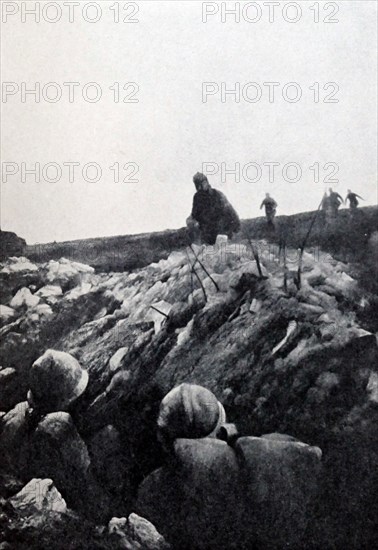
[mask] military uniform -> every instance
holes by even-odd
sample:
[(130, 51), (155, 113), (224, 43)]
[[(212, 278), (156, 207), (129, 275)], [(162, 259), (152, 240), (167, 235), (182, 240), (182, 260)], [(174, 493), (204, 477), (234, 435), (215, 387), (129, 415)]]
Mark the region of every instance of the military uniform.
[(210, 187), (207, 191), (199, 189), (194, 196), (191, 217), (194, 221), (198, 222), (202, 241), (207, 244), (213, 245), (218, 234), (225, 234), (231, 239), (234, 233), (240, 231), (240, 221), (236, 212), (223, 193)]

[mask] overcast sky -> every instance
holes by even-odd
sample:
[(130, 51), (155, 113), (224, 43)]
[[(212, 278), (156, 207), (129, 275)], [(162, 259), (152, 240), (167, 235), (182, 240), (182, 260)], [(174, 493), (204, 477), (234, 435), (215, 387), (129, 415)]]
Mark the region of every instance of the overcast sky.
[[(2, 105), (2, 229), (14, 231), (31, 243), (143, 232), (183, 226), (191, 208), (194, 188), (191, 177), (207, 163), (210, 184), (225, 192), (242, 218), (256, 217), (265, 192), (269, 190), (279, 204), (278, 214), (288, 214), (317, 208), (325, 188), (331, 186), (344, 196), (350, 187), (367, 200), (362, 205), (377, 203), (376, 110), (376, 27), (377, 5), (375, 1), (343, 1), (327, 3), (298, 2), (302, 13), (296, 24), (285, 20), (297, 17), (300, 13), (280, 2), (270, 23), (268, 7), (261, 2), (261, 20), (252, 23), (245, 20), (259, 17), (253, 5), (237, 23), (231, 14), (222, 22), (222, 3), (189, 1), (138, 1), (138, 14), (131, 4), (125, 11), (120, 1), (120, 23), (115, 22), (114, 2), (100, 1), (101, 17), (95, 24), (82, 19), (95, 19), (96, 11), (81, 1), (70, 24), (68, 8), (62, 1), (62, 19), (54, 23), (45, 20), (55, 18), (54, 5), (42, 14), (39, 24), (29, 15), (23, 23), (21, 10), (2, 23), (2, 80), (9, 83)], [(62, 91), (62, 98), (54, 104), (42, 97), (38, 104), (30, 94), (21, 101), (21, 82), (29, 88), (55, 81)], [(102, 178), (96, 182), (84, 181), (81, 168), (92, 161), (102, 168)], [(41, 182), (26, 172), (21, 182), (22, 163), (29, 169), (39, 161)], [(82, 91), (90, 100), (97, 90), (83, 85), (95, 81), (103, 96), (96, 104), (83, 99)], [(233, 95), (221, 96), (222, 81), (229, 89), (240, 83), (240, 102)], [(42, 170), (47, 163), (56, 163), (62, 170), (61, 180), (53, 184), (56, 169)], [(77, 82), (73, 103), (69, 102), (69, 89), (63, 82)], [(269, 102), (269, 89), (263, 82), (276, 82), (274, 100)], [(67, 162), (78, 162), (73, 179), (70, 183)], [(239, 162), (240, 178), (223, 172), (234, 167)], [(277, 163), (273, 181), (269, 182), (269, 163)], [(53, 100), (56, 87), (45, 88), (45, 97)], [(113, 101), (116, 90), (115, 82), (120, 83), (120, 103)], [(120, 164), (120, 182), (115, 182), (115, 162)], [(316, 15), (311, 6), (319, 5), (319, 23), (313, 22)], [(203, 98), (203, 83), (209, 88), (214, 94)], [(203, 21), (203, 10), (218, 12)], [(138, 23), (123, 23), (124, 18), (139, 19)], [(88, 168), (87, 179), (95, 178), (95, 172)], [(129, 81), (135, 83), (124, 92), (123, 85)], [(3, 2), (12, 11), (16, 2)], [(297, 102), (291, 102), (299, 91), (303, 94)], [(336, 23), (324, 23), (325, 18), (340, 20)], [(125, 96), (139, 103), (123, 103)], [(4, 178), (4, 170), (17, 173)], [(260, 86), (261, 98), (253, 103)], [(296, 165), (301, 166), (302, 176), (298, 177)], [(340, 182), (326, 183), (327, 176)], [(138, 165), (138, 172), (129, 177)], [(314, 101), (318, 90), (319, 102)]]

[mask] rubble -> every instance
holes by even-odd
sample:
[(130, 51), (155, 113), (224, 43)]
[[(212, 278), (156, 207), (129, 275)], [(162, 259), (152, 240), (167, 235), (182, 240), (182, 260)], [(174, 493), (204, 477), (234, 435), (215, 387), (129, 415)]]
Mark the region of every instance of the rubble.
[(8, 323), (9, 321), (13, 320), (16, 315), (17, 315), (15, 309), (12, 308), (4, 305), (0, 305), (0, 324), (1, 326)]
[(33, 295), (29, 289), (24, 287), (18, 291), (12, 299), (9, 304), (11, 308), (18, 309), (24, 306), (27, 308), (35, 307), (40, 301), (40, 299), (37, 295)]
[[(248, 243), (235, 244), (221, 239), (213, 247), (193, 246), (194, 254), (188, 249), (173, 252), (165, 259), (130, 273), (94, 273), (93, 268), (64, 259), (28, 266), (27, 262), (12, 259), (3, 263), (5, 296), (1, 309), (2, 320), (1, 377), (5, 382), (0, 391), (3, 433), (9, 421), (17, 422), (17, 413), (25, 414), (28, 374), (32, 363), (49, 348), (71, 353), (89, 374), (87, 389), (72, 412), (75, 428), (85, 444), (82, 450), (89, 470), (112, 494), (112, 515), (123, 518), (111, 535), (114, 546), (136, 548), (141, 539), (132, 539), (127, 527), (138, 486), (145, 477), (162, 464), (162, 451), (156, 435), (156, 422), (160, 401), (173, 387), (183, 383), (202, 385), (212, 391), (225, 408), (228, 418), (237, 425), (243, 435), (256, 435), (277, 431), (288, 433), (323, 449), (329, 482), (324, 509), (348, 510), (337, 493), (337, 478), (329, 457), (344, 464), (339, 451), (339, 438), (352, 437), (366, 445), (362, 437), (371, 437), (377, 397), (377, 345), (372, 322), (373, 295), (361, 289), (349, 265), (332, 259), (318, 261), (310, 254), (304, 254), (300, 290), (290, 278), (285, 289), (283, 259), (272, 258), (264, 243), (253, 243), (259, 252), (261, 275)], [(365, 470), (367, 480), (375, 475), (358, 452), (354, 468)], [(373, 487), (362, 479), (360, 483), (366, 504), (371, 507)], [(298, 253), (288, 249), (288, 266), (295, 276), (298, 268)], [(353, 499), (348, 484), (341, 498), (350, 503)], [(326, 525), (323, 532), (332, 539), (337, 529)], [(370, 448), (366, 460), (373, 465), (375, 455)], [(76, 500), (62, 492), (63, 498), (71, 506)], [(42, 424), (49, 434), (53, 427), (46, 420)], [(345, 479), (353, 479), (346, 463)], [(108, 461), (110, 468), (103, 470), (101, 464)], [(13, 390), (17, 402), (8, 399)], [(16, 437), (8, 446), (18, 446)], [(192, 271), (193, 263), (201, 284)], [(102, 458), (96, 463), (95, 454)]]
[(27, 272), (36, 272), (40, 269), (37, 265), (31, 262), (27, 258), (20, 256), (22, 257), (9, 257), (1, 271), (2, 274), (9, 274)]
[(37, 296), (44, 300), (47, 304), (51, 305), (55, 304), (62, 295), (63, 293), (61, 287), (58, 285), (46, 285), (38, 290), (35, 294)]
[(117, 548), (121, 548), (127, 550), (169, 550), (170, 546), (164, 539), (150, 522), (134, 513), (127, 518), (114, 518), (109, 522), (108, 529), (110, 535), (113, 535), (112, 540), (117, 544)]
[(50, 510), (54, 512), (64, 513), (67, 512), (67, 507), (66, 503), (59, 492), (55, 487), (51, 479), (32, 479), (22, 490), (13, 497), (9, 499), (9, 503), (20, 512), (24, 515), (31, 515), (36, 511)]
[(95, 270), (90, 266), (77, 262), (73, 262), (65, 258), (61, 258), (59, 261), (51, 260), (46, 264), (42, 268), (44, 272), (44, 278), (48, 284), (54, 285), (58, 285), (62, 287), (71, 287), (76, 286), (81, 283), (85, 274), (93, 274)]

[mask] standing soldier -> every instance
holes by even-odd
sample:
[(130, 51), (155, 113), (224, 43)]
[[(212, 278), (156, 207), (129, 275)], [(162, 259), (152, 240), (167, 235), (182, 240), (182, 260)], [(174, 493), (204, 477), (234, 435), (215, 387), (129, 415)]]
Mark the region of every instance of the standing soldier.
[(334, 217), (337, 217), (339, 207), (344, 203), (343, 199), (340, 194), (339, 195), (336, 191), (335, 193), (332, 188), (329, 188), (329, 197), (328, 197), (331, 210)]
[(278, 205), (277, 204), (275, 200), (271, 197), (269, 193), (266, 193), (265, 199), (262, 202), (260, 208), (261, 210), (265, 205), (265, 211), (268, 224), (269, 225), (273, 226), (274, 224), (274, 218), (276, 214), (276, 209)]
[(194, 174), (193, 181), (197, 191), (194, 196), (193, 201), (192, 213), (186, 221), (188, 227), (191, 240), (195, 240), (197, 236), (200, 236), (202, 242), (211, 245), (215, 244), (217, 235), (220, 234), (225, 234), (231, 239), (234, 233), (240, 231), (240, 221), (236, 212), (223, 193), (211, 187), (206, 176), (200, 173)]
[(357, 209), (359, 203), (357, 199), (358, 198), (362, 200), (364, 200), (363, 198), (355, 193), (354, 193), (349, 189), (348, 188), (348, 193), (345, 200), (345, 202), (346, 204), (349, 199), (349, 207), (351, 211), (353, 211)]

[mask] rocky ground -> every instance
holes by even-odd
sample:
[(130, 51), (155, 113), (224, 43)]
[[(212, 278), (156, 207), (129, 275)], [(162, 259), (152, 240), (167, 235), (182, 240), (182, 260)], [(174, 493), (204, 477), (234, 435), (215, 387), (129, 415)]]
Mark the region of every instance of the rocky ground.
[[(62, 258), (39, 263), (23, 257), (10, 257), (1, 266), (2, 303), (1, 307), (0, 396), (2, 415), (26, 398), (29, 367), (48, 347), (72, 353), (89, 372), (89, 387), (71, 414), (88, 447), (96, 477), (114, 496), (113, 519), (108, 525), (97, 525), (78, 516), (68, 495), (58, 493), (56, 510), (45, 497), (43, 507), (28, 503), (19, 492), (24, 485), (3, 473), (1, 531), (8, 548), (50, 548), (55, 537), (59, 548), (164, 548), (167, 544), (149, 523), (133, 513), (137, 487), (144, 477), (161, 464), (162, 455), (155, 433), (155, 419), (160, 400), (174, 386), (182, 381), (198, 383), (212, 390), (225, 407), (229, 421), (236, 423), (242, 435), (259, 435), (273, 431), (287, 433), (322, 449), (324, 470), (317, 509), (306, 548), (355, 549), (375, 547), (377, 527), (378, 448), (377, 439), (378, 402), (377, 297), (372, 280), (378, 255), (376, 234), (364, 235), (364, 252), (369, 251), (370, 266), (364, 268), (313, 246), (304, 252), (300, 281), (298, 277), (299, 250), (287, 246), (285, 258), (278, 245), (254, 238), (252, 245), (260, 255), (257, 263), (249, 242), (243, 237), (231, 244), (220, 238), (215, 247), (177, 248), (164, 259), (127, 272), (99, 272), (89, 265)], [(57, 490), (52, 481), (40, 480), (48, 494)], [(100, 443), (109, 440), (109, 433), (114, 435), (114, 447)]]

